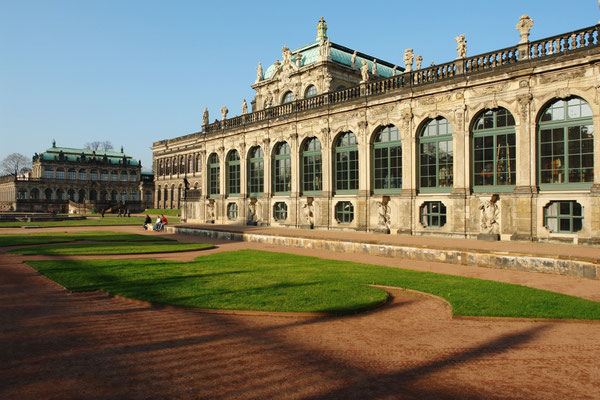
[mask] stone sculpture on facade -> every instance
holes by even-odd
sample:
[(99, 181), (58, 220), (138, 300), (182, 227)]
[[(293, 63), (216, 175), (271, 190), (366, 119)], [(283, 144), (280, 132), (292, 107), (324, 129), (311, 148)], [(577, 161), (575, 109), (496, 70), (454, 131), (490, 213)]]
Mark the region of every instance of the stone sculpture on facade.
[(257, 71), (257, 75), (255, 83), (259, 82), (263, 80), (263, 68), (261, 62), (258, 63)]
[(405, 72), (410, 72), (412, 71), (413, 57), (414, 59), (413, 49), (408, 48), (410, 49), (406, 49), (404, 55), (403, 60), (405, 64)]
[(533, 20), (527, 15), (522, 15), (519, 20), (516, 26), (516, 30), (520, 31), (521, 40), (520, 38), (519, 44), (527, 43), (529, 41), (529, 37), (530, 31), (534, 24)]
[(203, 114), (203, 120), (202, 125), (205, 126), (209, 124), (209, 113), (207, 108), (205, 107)]
[(465, 37), (465, 34), (458, 35), (455, 39), (457, 43), (457, 47), (458, 59), (462, 58), (466, 58), (467, 54), (467, 44), (466, 46), (467, 41)]
[(377, 67), (377, 61), (375, 58), (373, 61), (372, 72), (373, 76), (379, 76), (379, 75)]
[(223, 121), (227, 119), (227, 115), (229, 110), (228, 111), (227, 107), (223, 106), (221, 109), (222, 119)]
[(304, 219), (305, 223), (312, 229), (314, 226), (314, 211), (313, 198), (308, 197), (310, 198), (307, 199), (307, 203), (303, 205), (303, 209)]
[(358, 51), (354, 51), (354, 52), (351, 57), (351, 60), (352, 68), (357, 68), (356, 62), (357, 52)]
[(377, 230), (384, 231), (388, 233), (390, 232), (391, 220), (391, 211), (387, 201), (383, 200), (384, 201), (377, 201), (378, 221)]
[(421, 69), (423, 58), (421, 55), (417, 55), (416, 58), (416, 64), (415, 69), (417, 70)]
[(256, 204), (257, 200), (252, 198), (248, 206), (247, 225), (256, 225), (257, 223), (257, 217)]
[(210, 199), (207, 204), (206, 207), (206, 222), (213, 223), (214, 223), (216, 218), (215, 211), (215, 203), (214, 199)]
[(292, 62), (292, 53), (290, 49), (286, 46), (284, 45), (282, 48), (282, 54), (283, 64), (291, 64)]
[(361, 83), (364, 83), (368, 81), (369, 79), (369, 68), (368, 63), (364, 60), (362, 60), (362, 65), (360, 69), (362, 78)]
[(481, 212), (481, 232), (485, 234), (496, 235), (499, 233), (499, 221), (500, 211), (496, 201), (500, 198), (497, 194), (493, 194), (490, 200), (485, 200), (480, 204), (479, 208)]
[(246, 99), (243, 99), (242, 106), (241, 105), (242, 109), (242, 115), (244, 115), (248, 113), (248, 108), (247, 104)]

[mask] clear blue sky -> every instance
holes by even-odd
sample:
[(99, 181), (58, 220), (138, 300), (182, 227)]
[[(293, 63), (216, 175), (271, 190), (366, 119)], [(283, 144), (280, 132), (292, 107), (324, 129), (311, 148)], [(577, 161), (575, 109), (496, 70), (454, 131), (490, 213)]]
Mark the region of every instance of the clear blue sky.
[(0, 160), (14, 151), (28, 156), (51, 147), (52, 138), (62, 147), (80, 147), (93, 140), (108, 140), (150, 168), (152, 157), (150, 147), (153, 141), (180, 136), (201, 130), (202, 110), (208, 106), (211, 121), (220, 117), (219, 109), (224, 105), (230, 109), (230, 117), (241, 113), (241, 98), (252, 99), (257, 64), (260, 60), (265, 68), (280, 57), (283, 44), (293, 49), (315, 41), (317, 20), (323, 15), (328, 23), (328, 36), (335, 42), (402, 66), (403, 49), (410, 48), (424, 57), (424, 66), (446, 62), (456, 58), (455, 35), (466, 33), (469, 56), (514, 45), (520, 39), (515, 27), (520, 15), (527, 14), (536, 22), (530, 35), (533, 40), (596, 24), (600, 18), (597, 0), (556, 1), (552, 0), (456, 1), (353, 2), (343, 1), (298, 2), (264, 1), (225, 2), (128, 0), (124, 1), (56, 1), (0, 0)]

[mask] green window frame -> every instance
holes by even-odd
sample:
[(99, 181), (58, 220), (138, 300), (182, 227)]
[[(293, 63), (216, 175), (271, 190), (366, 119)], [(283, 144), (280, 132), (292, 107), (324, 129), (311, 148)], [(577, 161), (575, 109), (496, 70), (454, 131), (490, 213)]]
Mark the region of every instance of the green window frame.
[(287, 142), (283, 142), (278, 144), (277, 144), (274, 150), (273, 161), (273, 190), (276, 195), (289, 195), (291, 191), (291, 178), (292, 174), (291, 155), (291, 151)]
[(339, 201), (335, 206), (335, 218), (339, 224), (348, 224), (352, 222), (354, 218), (354, 207), (351, 201)]
[(335, 189), (336, 193), (343, 194), (354, 194), (358, 191), (359, 183), (358, 143), (355, 134), (351, 131), (340, 134), (335, 143), (334, 156), (335, 163), (334, 167)]
[(317, 90), (315, 86), (314, 85), (310, 85), (306, 88), (305, 93), (305, 98), (309, 98), (317, 96)]
[(251, 196), (261, 196), (264, 191), (264, 154), (262, 148), (258, 146), (251, 148), (249, 153), (248, 166), (248, 191)]
[(438, 117), (428, 121), (422, 129), (419, 138), (419, 189), (423, 192), (450, 192), (453, 185), (453, 157), (452, 126), (444, 117)]
[(591, 107), (585, 100), (576, 97), (556, 100), (542, 111), (538, 126), (538, 181), (541, 190), (580, 189), (588, 189), (592, 186), (594, 177), (594, 146), (593, 142), (594, 130)]
[(239, 153), (235, 150), (231, 150), (227, 157), (227, 192), (228, 196), (239, 196), (240, 192), (241, 183), (240, 182), (241, 173), (240, 166), (240, 160)]
[(236, 220), (238, 217), (238, 207), (237, 203), (232, 202), (227, 204), (227, 216), (229, 220)]
[(397, 128), (393, 125), (388, 125), (378, 130), (374, 137), (372, 148), (372, 169), (373, 189), (375, 193), (400, 193), (402, 186), (402, 152), (401, 135)]
[(282, 103), (280, 104), (285, 104), (290, 103), (294, 101), (294, 94), (292, 91), (288, 91), (283, 95), (282, 99)]
[(581, 230), (583, 226), (583, 207), (576, 201), (552, 201), (544, 207), (544, 225), (551, 233), (575, 233)]
[(209, 156), (208, 163), (208, 191), (209, 197), (217, 197), (220, 193), (219, 176), (220, 170), (219, 159), (217, 153), (213, 153)]
[(287, 220), (288, 212), (287, 204), (284, 202), (276, 202), (273, 207), (273, 215), (275, 220), (279, 222), (283, 222), (283, 221)]
[(516, 141), (515, 120), (511, 113), (504, 108), (483, 110), (475, 120), (472, 129), (472, 168), (473, 190), (477, 192), (500, 192), (512, 191), (516, 184)]
[(424, 202), (420, 209), (421, 224), (426, 228), (437, 228), (441, 227), (445, 225), (447, 220), (446, 206), (440, 201), (427, 201), (429, 202)]
[(322, 189), (322, 161), (321, 144), (317, 137), (313, 137), (305, 141), (302, 150), (302, 190), (304, 195), (317, 195), (321, 193)]

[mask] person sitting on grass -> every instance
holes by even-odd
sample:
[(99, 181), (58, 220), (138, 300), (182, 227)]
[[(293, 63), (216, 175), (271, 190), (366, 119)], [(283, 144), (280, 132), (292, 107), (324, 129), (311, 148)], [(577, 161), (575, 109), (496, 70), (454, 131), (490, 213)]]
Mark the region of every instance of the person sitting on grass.
[(144, 222), (143, 226), (144, 230), (146, 230), (148, 229), (148, 225), (152, 223), (151, 217), (148, 215), (147, 215)]
[(162, 225), (160, 216), (157, 216), (156, 222), (155, 222), (154, 226), (154, 230), (156, 231), (160, 231), (162, 229)]

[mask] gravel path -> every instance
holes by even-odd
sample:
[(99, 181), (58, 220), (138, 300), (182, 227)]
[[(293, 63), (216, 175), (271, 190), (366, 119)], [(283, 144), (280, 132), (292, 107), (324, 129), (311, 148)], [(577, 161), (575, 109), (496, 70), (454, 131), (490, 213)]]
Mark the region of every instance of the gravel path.
[[(23, 263), (24, 257), (1, 254), (0, 262), (0, 398), (5, 399), (171, 399), (175, 398), (204, 399), (278, 399), (283, 398), (368, 399), (494, 399), (498, 398), (557, 399), (600, 399), (600, 323), (556, 323), (550, 322), (452, 319), (446, 303), (432, 297), (393, 289), (394, 300), (389, 306), (363, 314), (336, 318), (313, 318), (201, 314), (182, 309), (157, 309), (98, 293), (70, 294)], [(593, 298), (600, 292), (597, 281), (550, 275), (465, 267), (435, 263), (413, 263), (381, 257), (321, 253), (310, 250), (311, 255), (390, 265), (521, 283)], [(245, 248), (262, 248), (256, 243), (219, 243), (219, 249), (199, 253)], [(303, 249), (285, 249), (263, 246), (265, 250), (307, 254)], [(119, 231), (138, 232), (134, 227), (122, 227)], [(201, 238), (181, 237), (182, 241), (197, 241)], [(181, 259), (182, 254), (160, 256)]]

